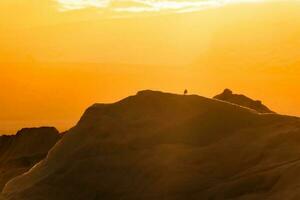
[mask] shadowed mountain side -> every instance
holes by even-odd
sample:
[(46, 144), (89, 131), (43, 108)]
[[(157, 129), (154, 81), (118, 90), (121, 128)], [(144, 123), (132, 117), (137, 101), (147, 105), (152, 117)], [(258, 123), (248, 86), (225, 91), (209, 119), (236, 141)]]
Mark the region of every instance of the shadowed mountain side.
[(24, 200), (53, 199), (60, 200), (71, 199), (75, 200), (88, 199), (94, 200), (103, 199), (145, 200), (162, 199), (193, 199), (281, 199), (282, 195), (287, 199), (299, 198), (300, 192), (297, 188), (300, 180), (300, 146), (300, 122), (299, 118), (270, 114), (260, 114), (255, 111), (231, 104), (194, 95), (180, 95), (151, 91), (143, 91), (135, 95), (113, 104), (96, 104), (87, 109), (77, 125), (73, 128), (54, 146), (45, 159), (27, 173), (10, 181), (3, 190), (3, 194), (6, 199)]
[(274, 112), (270, 110), (267, 106), (263, 105), (261, 101), (257, 100), (252, 100), (251, 98), (244, 96), (246, 95), (235, 94), (230, 90), (229, 89), (225, 89), (221, 94), (215, 96), (214, 99), (216, 99), (229, 102), (232, 103), (245, 107), (255, 110), (260, 113), (274, 113)]
[(22, 174), (27, 171), (33, 166), (45, 157), (47, 153), (60, 138), (59, 132), (55, 128), (49, 127), (42, 127), (40, 128), (26, 128), (19, 131), (16, 135), (8, 136), (0, 136), (0, 189), (2, 190), (7, 181), (13, 178)]

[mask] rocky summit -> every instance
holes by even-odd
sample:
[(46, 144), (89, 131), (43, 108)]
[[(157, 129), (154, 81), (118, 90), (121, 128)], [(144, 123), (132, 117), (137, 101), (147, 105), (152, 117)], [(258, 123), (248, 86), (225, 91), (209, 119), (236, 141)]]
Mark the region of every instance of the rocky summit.
[(226, 89), (220, 94), (215, 96), (214, 98), (220, 100), (232, 103), (238, 105), (248, 108), (252, 109), (260, 113), (275, 113), (271, 110), (266, 106), (259, 100), (254, 100), (244, 95), (240, 94), (233, 94), (233, 93), (230, 89)]

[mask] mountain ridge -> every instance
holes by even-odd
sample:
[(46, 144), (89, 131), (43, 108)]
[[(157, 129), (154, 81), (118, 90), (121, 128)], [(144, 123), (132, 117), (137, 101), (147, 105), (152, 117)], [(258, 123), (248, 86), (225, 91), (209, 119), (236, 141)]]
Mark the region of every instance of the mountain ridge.
[[(257, 199), (278, 199), (287, 189), (291, 191), (295, 190), (298, 176), (296, 172), (300, 166), (297, 161), (300, 150), (298, 146), (300, 139), (300, 119), (296, 117), (284, 116), (273, 113), (269, 114), (264, 114), (232, 104), (195, 95), (182, 95), (151, 91), (143, 91), (112, 104), (95, 104), (88, 108), (79, 121), (49, 152), (47, 157), (27, 173), (7, 182), (2, 194), (7, 199), (33, 200), (42, 198), (51, 199), (125, 199)], [(291, 180), (289, 170), (294, 172)], [(293, 195), (300, 195), (296, 190)]]

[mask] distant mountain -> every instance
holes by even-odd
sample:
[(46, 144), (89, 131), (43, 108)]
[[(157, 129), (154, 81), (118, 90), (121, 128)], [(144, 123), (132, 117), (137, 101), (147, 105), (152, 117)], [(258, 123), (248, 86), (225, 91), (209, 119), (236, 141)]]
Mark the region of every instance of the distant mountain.
[(258, 100), (254, 100), (244, 95), (238, 94), (233, 94), (232, 90), (226, 89), (220, 94), (215, 96), (214, 98), (220, 100), (225, 101), (239, 105), (245, 107), (252, 109), (260, 113), (275, 113), (266, 106), (262, 104), (262, 102)]
[(64, 200), (68, 199), (77, 200), (109, 200), (113, 199), (132, 200), (200, 200), (219, 200), (223, 199), (244, 200), (255, 200), (300, 199), (299, 183), (300, 179), (300, 118), (285, 116), (274, 114), (261, 114), (253, 110), (238, 105), (194, 95), (180, 95), (151, 91), (141, 91), (136, 96), (131, 96), (113, 104), (96, 104), (88, 108), (76, 126), (71, 129), (50, 151), (47, 157), (27, 173), (12, 180), (7, 184), (2, 193), (6, 200)]
[(8, 181), (13, 178), (22, 174), (27, 171), (46, 156), (48, 152), (60, 138), (59, 132), (55, 128), (49, 127), (43, 127), (39, 128), (25, 128), (19, 131), (16, 135), (8, 136), (0, 136), (0, 191)]

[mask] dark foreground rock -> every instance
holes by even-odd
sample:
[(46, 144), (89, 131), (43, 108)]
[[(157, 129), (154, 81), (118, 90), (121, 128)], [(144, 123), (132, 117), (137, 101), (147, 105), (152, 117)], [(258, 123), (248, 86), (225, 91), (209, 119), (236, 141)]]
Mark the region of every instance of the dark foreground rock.
[(0, 136), (0, 191), (7, 182), (13, 178), (22, 174), (27, 171), (41, 160), (44, 159), (48, 152), (60, 138), (59, 132), (55, 128), (49, 127), (43, 127), (39, 128), (26, 128), (19, 131), (16, 135), (8, 136)]

